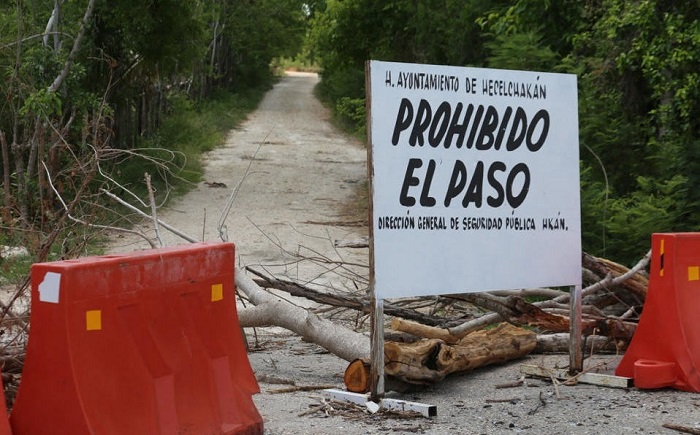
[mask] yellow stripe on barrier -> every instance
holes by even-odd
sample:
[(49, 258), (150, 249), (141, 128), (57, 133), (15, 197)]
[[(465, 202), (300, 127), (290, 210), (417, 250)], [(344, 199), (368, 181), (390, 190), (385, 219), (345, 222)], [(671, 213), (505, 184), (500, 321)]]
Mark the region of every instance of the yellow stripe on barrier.
[(214, 302), (218, 301), (223, 300), (223, 285), (221, 284), (213, 284), (211, 288), (211, 301)]
[(101, 314), (101, 310), (90, 310), (86, 312), (86, 331), (100, 330), (102, 329)]
[(695, 281), (700, 280), (700, 267), (698, 266), (689, 266), (688, 269), (688, 281)]

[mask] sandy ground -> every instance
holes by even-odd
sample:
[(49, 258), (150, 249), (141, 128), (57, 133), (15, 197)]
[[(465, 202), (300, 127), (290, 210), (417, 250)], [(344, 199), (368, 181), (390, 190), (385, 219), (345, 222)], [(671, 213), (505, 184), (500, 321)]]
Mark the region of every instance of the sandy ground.
[[(236, 243), (240, 266), (250, 266), (307, 283), (341, 290), (355, 284), (363, 288), (363, 279), (331, 272), (333, 261), (367, 263), (367, 249), (333, 248), (334, 240), (353, 240), (367, 235), (362, 216), (347, 212), (347, 207), (366, 178), (366, 151), (362, 145), (336, 131), (328, 122), (329, 114), (311, 94), (318, 79), (314, 74), (293, 73), (282, 79), (243, 125), (229, 135), (225, 145), (206, 156), (205, 182), (160, 214), (159, 218), (199, 240), (220, 240), (220, 227), (227, 238)], [(260, 382), (261, 392), (254, 399), (264, 421), (266, 434), (369, 434), (373, 433), (482, 434), (516, 433), (535, 434), (630, 434), (675, 433), (662, 427), (665, 422), (700, 429), (700, 395), (670, 390), (644, 391), (632, 388), (617, 389), (586, 385), (566, 386), (528, 377), (520, 387), (496, 389), (497, 385), (522, 379), (521, 364), (528, 363), (550, 368), (567, 366), (568, 356), (533, 356), (501, 366), (482, 369), (450, 378), (423, 391), (406, 394), (387, 393), (390, 397), (437, 406), (437, 417), (426, 418), (372, 414), (329, 401), (322, 391), (276, 392), (291, 385), (343, 387), (342, 375), (348, 363), (277, 327), (245, 331), (251, 347), (250, 362)], [(586, 359), (586, 369), (612, 373), (618, 358), (608, 356)], [(112, 252), (125, 252), (147, 247), (144, 243), (128, 238), (116, 239)], [(222, 219), (232, 189), (237, 191), (229, 214)], [(166, 246), (183, 242), (174, 236), (163, 235)], [(313, 256), (317, 261), (302, 260)]]

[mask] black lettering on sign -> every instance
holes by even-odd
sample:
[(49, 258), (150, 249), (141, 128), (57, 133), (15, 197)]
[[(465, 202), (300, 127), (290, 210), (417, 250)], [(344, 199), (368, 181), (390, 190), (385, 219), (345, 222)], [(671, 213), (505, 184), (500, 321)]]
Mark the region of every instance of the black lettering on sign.
[[(411, 158), (408, 163), (403, 182), (399, 200), (400, 204), (407, 207), (413, 207), (416, 203), (416, 199), (408, 194), (411, 187), (418, 187), (421, 183), (421, 179), (414, 175), (414, 171), (422, 167), (424, 162), (421, 159)], [(430, 196), (430, 190), (436, 166), (436, 162), (433, 159), (429, 160), (421, 192), (419, 204), (424, 207), (433, 207), (436, 203), (435, 197)]]
[(413, 117), (413, 107), (410, 101), (406, 98), (402, 99), (400, 104), (392, 137), (392, 144), (397, 145), (399, 140), (400, 132), (408, 128), (411, 124)]
[[(507, 202), (509, 206), (515, 209), (521, 205), (527, 196), (531, 182), (529, 169), (525, 163), (518, 163), (509, 170), (505, 162), (497, 161), (490, 164), (487, 170), (483, 161), (477, 161), (470, 173), (464, 161), (456, 160), (452, 169), (449, 183), (445, 191), (443, 202), (445, 207), (450, 207), (455, 199), (461, 198), (462, 208), (468, 208), (471, 204), (477, 208), (482, 207), (485, 194), (487, 194), (486, 203), (489, 207), (497, 208)], [(434, 169), (429, 168), (435, 161), (430, 160), (428, 174), (423, 189), (424, 193), (429, 191), (432, 183)], [(435, 205), (432, 195), (425, 204), (430, 207)], [(403, 192), (408, 190), (406, 178), (405, 178)], [(498, 174), (508, 172), (504, 184), (503, 176)], [(484, 184), (484, 175), (485, 171), (487, 185)], [(421, 184), (418, 179), (416, 185)]]
[(496, 177), (496, 172), (505, 172), (507, 168), (504, 162), (497, 161), (492, 163), (488, 171), (488, 182), (495, 192), (497, 196), (490, 195), (487, 199), (488, 205), (494, 208), (500, 207), (503, 203), (504, 199), (504, 191), (503, 187), (501, 183)]
[(539, 110), (529, 122), (525, 109), (521, 107), (506, 107), (502, 113), (493, 106), (467, 104), (466, 109), (463, 103), (457, 103), (454, 107), (448, 102), (441, 102), (435, 111), (427, 100), (421, 98), (416, 109), (410, 99), (404, 98), (399, 105), (392, 136), (392, 145), (399, 145), (403, 132), (408, 132), (408, 145), (413, 146), (424, 146), (427, 142), (433, 149), (441, 145), (448, 149), (453, 145), (459, 149), (463, 147), (482, 151), (493, 150), (501, 150), (504, 138), (506, 138), (505, 151), (515, 151), (525, 142), (529, 151), (537, 152), (544, 146), (548, 135), (550, 120), (549, 113), (544, 109)]
[(419, 185), (421, 180), (414, 176), (413, 175), (413, 171), (421, 167), (422, 165), (422, 159), (413, 158), (409, 160), (406, 171), (400, 195), (400, 204), (407, 207), (412, 207), (416, 202), (415, 198), (408, 196), (408, 191), (410, 187)]
[(421, 100), (418, 107), (416, 115), (416, 122), (414, 123), (412, 131), (409, 138), (409, 143), (411, 146), (415, 146), (417, 141), (419, 146), (424, 146), (424, 132), (427, 130), (431, 123), (432, 117), (432, 111), (429, 103), (425, 100)]
[[(529, 168), (523, 162), (515, 165), (508, 175), (506, 186), (506, 195), (508, 203), (512, 208), (516, 208), (522, 204), (528, 194), (530, 182), (530, 175)], [(516, 180), (521, 173), (524, 176), (520, 190), (517, 194), (514, 193), (515, 183)]]
[(467, 132), (469, 122), (471, 118), (474, 108), (472, 104), (468, 104), (464, 117), (460, 118), (461, 113), (464, 107), (462, 103), (458, 103), (456, 107), (446, 134), (444, 145), (445, 148), (450, 148), (454, 136), (457, 135), (456, 148), (461, 148)]

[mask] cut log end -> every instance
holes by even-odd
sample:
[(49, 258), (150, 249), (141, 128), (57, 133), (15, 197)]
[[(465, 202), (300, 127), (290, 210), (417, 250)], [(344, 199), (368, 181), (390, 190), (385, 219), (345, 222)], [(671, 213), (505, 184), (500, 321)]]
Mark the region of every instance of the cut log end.
[(344, 374), (344, 382), (348, 391), (356, 393), (365, 393), (369, 391), (370, 387), (370, 363), (360, 359), (356, 359), (348, 365)]

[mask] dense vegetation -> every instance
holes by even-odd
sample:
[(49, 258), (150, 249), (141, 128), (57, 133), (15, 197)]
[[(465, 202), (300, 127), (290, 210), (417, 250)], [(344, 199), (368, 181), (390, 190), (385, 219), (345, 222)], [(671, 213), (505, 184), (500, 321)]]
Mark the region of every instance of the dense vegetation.
[[(295, 55), (303, 39), (307, 20), (301, 0), (228, 1), (224, 0), (18, 0), (0, 4), (0, 128), (2, 191), (0, 195), (0, 244), (27, 246), (39, 261), (45, 259), (50, 247), (59, 244), (65, 247), (77, 244), (86, 223), (105, 222), (115, 204), (101, 194), (104, 190), (123, 196), (127, 189), (137, 192), (146, 203), (144, 172), (148, 172), (162, 201), (173, 188), (171, 181), (197, 181), (196, 155), (220, 142), (222, 132), (241, 119), (241, 112), (251, 108), (272, 79), (269, 65), (275, 57)], [(218, 122), (210, 115), (217, 110)]]
[[(151, 0), (17, 0), (0, 4), (0, 130), (2, 190), (0, 194), (1, 244), (25, 243), (40, 258), (72, 222), (66, 214), (87, 221), (100, 217), (103, 201), (96, 197), (102, 188), (118, 192), (136, 187), (147, 170), (157, 183), (167, 183), (167, 175), (196, 181), (196, 154), (216, 143), (216, 134), (193, 145), (186, 131), (210, 131), (192, 116), (208, 109), (254, 105), (255, 97), (241, 97), (269, 85), (271, 60), (296, 54), (304, 39), (303, 58), (322, 67), (321, 94), (356, 131), (364, 129), (364, 63), (366, 59), (565, 72), (578, 75), (584, 249), (628, 264), (647, 250), (651, 232), (697, 230), (700, 218), (700, 86), (700, 7), (698, 3), (667, 0), (322, 0)], [(164, 184), (157, 191), (164, 195), (170, 187)]]
[(379, 2), (368, 0), (328, 0), (312, 2), (311, 52), (323, 68), (322, 92), (339, 115), (362, 130), (364, 121), (364, 63), (367, 59), (575, 73), (578, 77), (582, 188), (583, 248), (589, 252), (630, 264), (647, 251), (652, 231), (697, 231), (700, 224), (700, 49), (700, 7), (697, 1), (683, 2), (668, 0), (390, 0)]

